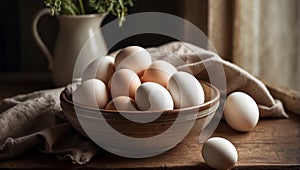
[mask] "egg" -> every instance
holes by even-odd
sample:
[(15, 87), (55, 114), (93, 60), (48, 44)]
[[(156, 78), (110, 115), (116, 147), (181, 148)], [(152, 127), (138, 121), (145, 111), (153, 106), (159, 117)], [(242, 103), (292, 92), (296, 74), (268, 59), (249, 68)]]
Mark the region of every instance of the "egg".
[(113, 75), (111, 79), (110, 86), (110, 90), (112, 98), (114, 98), (120, 96), (128, 96), (134, 99), (137, 88), (141, 85), (141, 81), (140, 80), (136, 73), (131, 70), (127, 69), (119, 69), (121, 70), (117, 70)]
[(115, 71), (114, 64), (114, 58), (110, 56), (103, 56), (105, 57), (100, 57), (95, 60), (87, 66), (87, 67), (83, 73), (82, 78), (82, 82), (87, 80), (90, 79), (98, 79), (102, 81), (106, 84), (107, 84), (110, 78), (114, 72)]
[(123, 49), (116, 55), (115, 62), (115, 68), (118, 69), (128, 69), (132, 70), (136, 73), (140, 75), (144, 69), (145, 69), (151, 64), (152, 60), (151, 56), (147, 50), (141, 47), (137, 46), (130, 46)]
[(174, 101), (174, 104), (176, 109), (183, 108), (200, 105), (200, 104), (204, 103), (205, 98), (203, 89), (201, 85), (197, 79), (192, 75), (188, 73), (184, 72), (176, 72), (171, 76), (167, 85), (167, 88), (171, 94)]
[(213, 168), (218, 169), (227, 169), (231, 168), (237, 163), (238, 159), (238, 155), (237, 151), (235, 147), (231, 142), (226, 139), (218, 137), (214, 137), (209, 139), (203, 144), (202, 151), (202, 156), (205, 160), (206, 164)]
[(86, 81), (85, 81), (80, 85), (77, 88), (74, 92), (72, 97), (73, 101), (74, 102), (84, 106), (95, 108), (100, 108), (100, 109), (104, 108), (107, 104), (109, 100), (109, 94), (105, 84), (100, 80), (96, 79), (90, 79)]
[(110, 101), (105, 108), (105, 109), (110, 110), (127, 111), (137, 111), (136, 105), (135, 101), (131, 98), (127, 96), (119, 96), (115, 98)]
[(146, 82), (139, 86), (137, 90), (135, 95), (135, 99), (138, 109), (144, 111), (157, 111), (168, 110), (172, 110), (174, 107), (173, 101), (171, 96), (172, 95), (168, 92), (169, 91), (159, 84), (152, 82)]
[(257, 105), (253, 98), (248, 95), (248, 94), (241, 92), (235, 92), (230, 94), (227, 98), (225, 102), (224, 113), (224, 117), (228, 125), (234, 129), (238, 131), (245, 132), (252, 130), (256, 125), (258, 123), (259, 117), (259, 110)]
[(142, 79), (141, 78), (142, 82), (154, 82), (159, 84), (165, 87), (167, 87), (167, 82), (168, 84), (169, 79), (177, 70), (173, 65), (165, 61), (161, 60), (157, 60), (158, 61), (154, 61), (152, 64), (151, 63), (147, 69), (145, 69)]

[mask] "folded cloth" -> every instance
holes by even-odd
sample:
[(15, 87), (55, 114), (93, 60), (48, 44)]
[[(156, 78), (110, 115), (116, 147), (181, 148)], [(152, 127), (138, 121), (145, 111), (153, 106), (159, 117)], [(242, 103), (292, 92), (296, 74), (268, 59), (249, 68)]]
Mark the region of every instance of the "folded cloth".
[[(2, 112), (0, 115), (0, 160), (7, 160), (18, 156), (34, 146), (36, 146), (43, 152), (56, 154), (59, 159), (67, 159), (78, 164), (86, 164), (98, 151), (98, 146), (88, 139), (82, 136), (77, 131), (76, 132), (66, 120), (60, 106), (59, 95), (64, 88), (56, 88), (58, 89), (44, 90), (22, 95), (18, 95), (14, 97), (5, 99), (0, 104), (0, 111)], [(67, 88), (73, 88), (70, 84)]]
[[(165, 60), (171, 63), (176, 66), (179, 71), (188, 71), (195, 75), (196, 78), (210, 82), (210, 75), (208, 75), (207, 70), (214, 70), (214, 68), (219, 69), (219, 66), (223, 68), (225, 75), (225, 79), (227, 86), (226, 93), (229, 94), (235, 91), (241, 91), (246, 93), (251, 96), (255, 100), (259, 107), (260, 117), (270, 117), (287, 118), (288, 116), (284, 110), (282, 103), (278, 100), (274, 99), (264, 84), (259, 80), (249, 73), (238, 66), (222, 59), (215, 53), (196, 46), (189, 43), (181, 42), (173, 42), (161, 46), (157, 48), (149, 48), (148, 50), (151, 54), (154, 60)], [(218, 73), (214, 76), (219, 76), (222, 75)], [(214, 84), (212, 81), (211, 83), (218, 87), (218, 84)]]
[[(99, 147), (90, 140), (76, 132), (66, 120), (60, 106), (59, 96), (63, 88), (44, 90), (4, 99), (0, 104), (0, 160), (6, 160), (14, 158), (20, 155), (32, 147), (36, 147), (42, 152), (55, 154), (60, 159), (67, 159), (77, 164), (84, 164), (90, 161), (92, 157), (98, 153)], [(280, 101), (273, 99), (265, 85), (253, 76), (237, 66), (221, 59), (214, 53), (190, 44), (181, 42), (174, 42), (155, 48), (148, 49), (154, 60), (160, 59), (169, 61), (173, 64), (180, 70), (184, 70), (188, 69), (199, 79), (210, 81), (206, 71), (207, 67), (213, 66), (217, 64), (223, 66), (226, 77), (227, 88), (226, 93), (230, 93), (234, 91), (242, 91), (252, 96), (259, 106), (261, 117), (287, 117), (287, 116)], [(67, 85), (68, 91), (73, 91), (76, 85)]]

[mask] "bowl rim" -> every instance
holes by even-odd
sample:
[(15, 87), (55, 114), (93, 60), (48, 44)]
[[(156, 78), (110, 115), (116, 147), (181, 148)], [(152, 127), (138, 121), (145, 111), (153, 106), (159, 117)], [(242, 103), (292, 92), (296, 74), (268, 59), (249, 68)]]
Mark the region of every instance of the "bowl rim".
[(167, 110), (147, 111), (139, 111), (141, 110), (135, 111), (123, 111), (115, 110), (99, 109), (81, 105), (68, 99), (67, 94), (67, 88), (64, 89), (60, 94), (60, 98), (61, 104), (66, 104), (71, 107), (75, 107), (88, 110), (101, 112), (102, 114), (103, 112), (110, 113), (117, 113), (136, 114), (144, 114), (158, 112), (175, 112), (173, 113), (183, 112), (196, 109), (209, 107), (208, 106), (215, 104), (213, 103), (218, 103), (218, 102), (220, 98), (220, 91), (213, 85), (207, 82), (202, 80), (197, 80), (201, 83), (199, 84), (204, 84), (212, 89), (213, 93), (215, 93), (215, 96), (211, 96), (214, 97), (210, 100), (203, 103), (199, 105), (193, 106), (177, 109)]

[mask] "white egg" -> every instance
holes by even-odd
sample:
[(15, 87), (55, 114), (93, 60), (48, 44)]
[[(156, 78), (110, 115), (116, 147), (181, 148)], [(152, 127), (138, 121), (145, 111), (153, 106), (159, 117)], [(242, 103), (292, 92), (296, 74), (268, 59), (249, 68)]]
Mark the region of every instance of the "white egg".
[(117, 55), (115, 59), (115, 68), (118, 69), (128, 69), (132, 70), (137, 74), (141, 74), (141, 72), (145, 69), (151, 64), (152, 60), (151, 56), (147, 50), (141, 47), (137, 46), (130, 46), (121, 50)]
[(134, 99), (137, 88), (141, 85), (141, 82), (139, 78), (136, 73), (131, 70), (127, 69), (120, 69), (115, 72), (112, 77), (109, 84), (110, 84), (110, 90), (112, 98), (114, 98), (120, 96), (128, 96)]
[(248, 95), (242, 92), (234, 92), (228, 96), (225, 102), (224, 113), (224, 117), (229, 126), (236, 130), (240, 131), (245, 132), (252, 130), (256, 125), (258, 123), (259, 117), (259, 110), (257, 105), (255, 101)]
[(115, 71), (114, 64), (114, 58), (110, 56), (103, 56), (105, 57), (100, 57), (95, 60), (87, 66), (87, 67), (83, 73), (82, 78), (82, 82), (87, 80), (90, 79), (98, 79), (102, 81), (106, 84), (107, 84), (110, 78), (114, 72)]
[(151, 82), (146, 82), (139, 86), (136, 92), (135, 99), (138, 109), (144, 111), (157, 111), (168, 110), (172, 110), (174, 107), (173, 101), (171, 96), (167, 89), (166, 89), (162, 86), (159, 84)]
[(174, 101), (175, 107), (176, 109), (200, 105), (200, 104), (204, 103), (205, 98), (203, 89), (201, 85), (197, 79), (192, 75), (188, 73), (184, 72), (175, 72), (170, 78), (168, 83), (167, 88), (171, 94)]
[(159, 84), (165, 87), (166, 88), (170, 77), (175, 73), (177, 72), (177, 69), (171, 64), (165, 61), (161, 60), (157, 60), (158, 61), (154, 61), (152, 64), (151, 63), (147, 69), (145, 69), (142, 79), (143, 82), (154, 82)]
[(109, 98), (109, 94), (105, 84), (100, 80), (96, 79), (89, 79), (78, 86), (74, 93), (72, 98), (74, 102), (84, 106), (95, 108), (99, 108), (101, 109), (105, 107), (108, 102)]
[(229, 141), (223, 138), (218, 137), (214, 137), (209, 139), (203, 144), (202, 151), (202, 156), (205, 160), (206, 164), (213, 168), (218, 169), (227, 169), (231, 168), (235, 165), (238, 160), (238, 154), (236, 149), (233, 144)]
[(131, 98), (127, 96), (121, 96), (117, 97), (111, 100), (107, 105), (105, 109), (110, 110), (127, 111), (137, 111), (136, 105), (135, 101)]

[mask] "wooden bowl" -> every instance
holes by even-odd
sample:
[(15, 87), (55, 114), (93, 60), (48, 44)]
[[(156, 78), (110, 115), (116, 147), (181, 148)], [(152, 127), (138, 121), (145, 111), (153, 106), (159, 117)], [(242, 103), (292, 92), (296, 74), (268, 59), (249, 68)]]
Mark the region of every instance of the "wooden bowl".
[[(66, 89), (60, 94), (61, 106), (67, 119), (76, 130), (83, 135), (88, 137), (101, 147), (106, 150), (121, 156), (130, 157), (147, 157), (157, 155), (166, 151), (174, 147), (179, 143), (188, 140), (194, 140), (195, 143), (198, 143), (198, 138), (208, 115), (215, 113), (219, 105), (220, 94), (217, 88), (206, 82), (200, 81), (205, 94), (205, 102), (200, 105), (181, 109), (167, 110), (159, 112), (149, 111), (135, 111), (125, 112), (91, 108), (79, 105), (72, 102), (72, 100), (67, 97)], [(126, 118), (128, 116), (134, 116), (149, 117), (160, 114), (158, 118), (151, 122), (146, 123), (142, 123), (131, 121)]]

